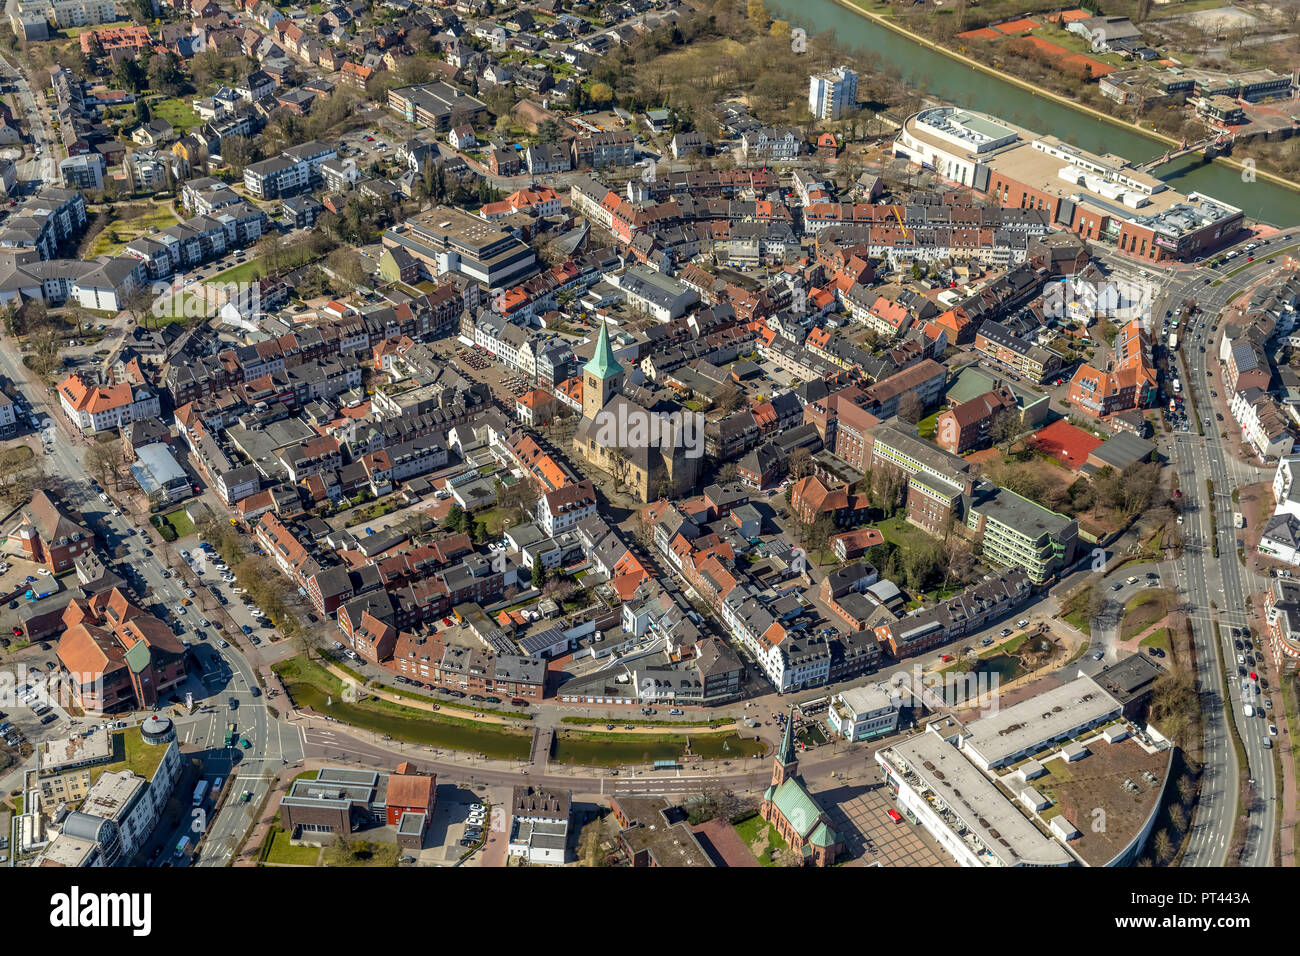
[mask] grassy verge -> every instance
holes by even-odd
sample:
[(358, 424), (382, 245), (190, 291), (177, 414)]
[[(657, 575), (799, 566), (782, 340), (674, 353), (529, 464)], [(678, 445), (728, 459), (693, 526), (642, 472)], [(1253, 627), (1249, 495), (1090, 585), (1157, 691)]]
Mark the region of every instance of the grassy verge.
[(613, 723), (621, 726), (625, 725), (644, 726), (706, 726), (714, 728), (732, 725), (736, 722), (733, 718), (720, 718), (698, 722), (661, 720), (633, 720), (620, 718), (616, 720), (596, 717), (567, 716), (560, 719), (561, 723), (579, 725), (606, 725)]
[(1157, 630), (1140, 642), (1140, 647), (1152, 647), (1162, 649), (1167, 653), (1171, 653), (1171, 632), (1168, 626)]
[(1168, 604), (1166, 596), (1160, 592), (1144, 591), (1134, 597), (1126, 604), (1120, 630), (1120, 640), (1129, 641), (1168, 614)]
[(1210, 522), (1210, 554), (1217, 558), (1218, 556), (1218, 519), (1214, 514), (1214, 479), (1205, 479), (1205, 489), (1209, 492)]
[(393, 702), (370, 697), (360, 700), (347, 700), (355, 692), (350, 688), (345, 695), (344, 682), (313, 662), (297, 656), (276, 664), (274, 669), (284, 682), (292, 699), (298, 704), (345, 723), (398, 739), (437, 747), (481, 753), (489, 757), (504, 759), (526, 759), (531, 749), (531, 733), (514, 729), (412, 708)]
[(255, 261), (250, 261), (212, 277), (211, 282), (246, 282), (261, 277), (262, 273), (261, 265)]
[[(468, 712), (485, 713), (522, 720), (533, 720), (533, 714), (514, 711), (497, 710), (468, 703), (462, 703), (458, 700), (431, 696), (395, 687), (385, 685), (381, 688), (386, 692), (410, 700), (435, 704), (439, 706)], [(330, 661), (330, 666), (347, 674), (360, 685), (365, 687), (371, 679), (338, 661)]]
[(775, 853), (786, 847), (785, 841), (770, 823), (756, 814), (740, 823), (733, 824), (734, 829), (762, 866), (773, 867), (778, 865), (775, 859)]

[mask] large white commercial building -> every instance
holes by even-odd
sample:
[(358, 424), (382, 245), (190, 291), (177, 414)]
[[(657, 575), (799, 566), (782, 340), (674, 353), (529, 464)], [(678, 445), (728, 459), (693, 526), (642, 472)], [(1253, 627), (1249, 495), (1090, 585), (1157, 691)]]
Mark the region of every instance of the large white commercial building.
[[(65, 816), (59, 824), (59, 833), (44, 849), (35, 865), (58, 865), (80, 867), (105, 867), (130, 865), (155, 828), (165, 809), (181, 771), (181, 760), (172, 723), (168, 718), (156, 715), (126, 733), (140, 735), (146, 756), (156, 761), (147, 777), (125, 770), (105, 770), (90, 787), (77, 809)], [(53, 815), (57, 807), (41, 805), (41, 815)]]
[[(895, 151), (916, 163), (933, 169), (946, 179), (982, 190), (988, 181), (983, 162), (996, 151), (1017, 142), (1021, 138), (1018, 129), (1000, 123), (990, 117), (951, 107), (938, 107), (921, 111), (902, 128)], [(977, 169), (985, 173), (977, 182)]]
[(1087, 730), (1122, 716), (1123, 706), (1090, 677), (1082, 676), (968, 724), (961, 748), (971, 761), (983, 770), (993, 771), (1036, 754), (1054, 743), (1070, 739)]
[(892, 747), (877, 752), (876, 759), (897, 796), (900, 807), (930, 833), (959, 864), (970, 867), (1067, 866), (1076, 861), (1064, 847), (1041, 832), (957, 747), (943, 738), (932, 728)]

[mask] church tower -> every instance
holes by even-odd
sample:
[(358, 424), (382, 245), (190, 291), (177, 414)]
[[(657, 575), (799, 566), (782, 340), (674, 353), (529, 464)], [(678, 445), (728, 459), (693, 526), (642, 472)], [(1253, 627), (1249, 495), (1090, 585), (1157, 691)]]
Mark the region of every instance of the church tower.
[(621, 390), (624, 370), (615, 358), (608, 336), (606, 325), (603, 319), (593, 357), (583, 366), (582, 377), (583, 417), (590, 420), (605, 406), (609, 399)]
[(798, 760), (793, 739), (794, 705), (792, 704), (787, 718), (783, 740), (780, 748), (775, 755), (771, 785), (772, 789), (778, 787), (787, 780), (797, 776), (798, 772)]

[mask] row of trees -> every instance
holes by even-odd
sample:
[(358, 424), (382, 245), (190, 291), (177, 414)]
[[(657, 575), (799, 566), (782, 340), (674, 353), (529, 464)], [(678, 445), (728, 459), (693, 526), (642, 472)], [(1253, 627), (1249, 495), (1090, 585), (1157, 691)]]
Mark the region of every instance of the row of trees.
[(1094, 510), (1110, 511), (1122, 522), (1149, 510), (1156, 501), (1160, 469), (1157, 463), (1143, 462), (1132, 464), (1119, 473), (1108, 466), (1097, 472), (1090, 481), (1082, 477), (1068, 485), (1050, 481), (1038, 472), (998, 462), (986, 468), (986, 476), (997, 484), (1054, 511), (1077, 514)]

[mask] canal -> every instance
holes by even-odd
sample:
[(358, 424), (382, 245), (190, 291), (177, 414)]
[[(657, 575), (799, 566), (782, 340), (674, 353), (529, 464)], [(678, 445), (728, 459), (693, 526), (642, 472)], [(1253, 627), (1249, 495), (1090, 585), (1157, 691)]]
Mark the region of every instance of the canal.
[[(893, 68), (911, 85), (925, 94), (946, 102), (998, 116), (1037, 132), (1050, 133), (1091, 152), (1112, 152), (1139, 163), (1158, 156), (1167, 149), (1162, 143), (1074, 110), (939, 54), (872, 22), (832, 0), (770, 0), (769, 8), (812, 36), (833, 29), (839, 42), (879, 57), (881, 69)], [(1282, 227), (1300, 223), (1300, 193), (1264, 181), (1244, 182), (1241, 172), (1191, 156), (1159, 168), (1156, 174), (1181, 192), (1200, 192), (1242, 208), (1247, 217)]]

